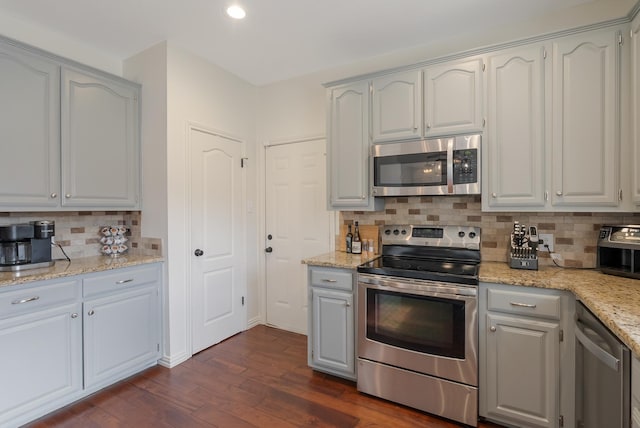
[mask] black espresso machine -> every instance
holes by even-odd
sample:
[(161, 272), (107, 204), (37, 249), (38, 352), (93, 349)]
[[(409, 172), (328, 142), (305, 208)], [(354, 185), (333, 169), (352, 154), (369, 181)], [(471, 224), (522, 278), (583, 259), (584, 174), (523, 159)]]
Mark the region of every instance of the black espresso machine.
[(8, 225), (0, 226), (0, 271), (17, 271), (52, 266), (54, 262), (51, 255), (52, 239), (55, 233), (55, 223), (52, 221), (41, 220), (28, 223)]

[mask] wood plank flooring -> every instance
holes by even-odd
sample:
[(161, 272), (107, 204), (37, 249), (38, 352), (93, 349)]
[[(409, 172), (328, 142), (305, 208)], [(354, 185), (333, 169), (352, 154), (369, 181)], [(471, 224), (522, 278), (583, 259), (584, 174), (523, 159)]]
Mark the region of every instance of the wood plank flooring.
[[(353, 382), (312, 371), (306, 364), (306, 336), (258, 325), (206, 350), (173, 369), (155, 367), (27, 425), (34, 428), (61, 427), (174, 427), (178, 428), (207, 427), (256, 428), (271, 427), (291, 428), (296, 427), (412, 427), (447, 428), (460, 426), (455, 423), (377, 398), (358, 393)], [(499, 427), (488, 423), (481, 423), (482, 428)]]

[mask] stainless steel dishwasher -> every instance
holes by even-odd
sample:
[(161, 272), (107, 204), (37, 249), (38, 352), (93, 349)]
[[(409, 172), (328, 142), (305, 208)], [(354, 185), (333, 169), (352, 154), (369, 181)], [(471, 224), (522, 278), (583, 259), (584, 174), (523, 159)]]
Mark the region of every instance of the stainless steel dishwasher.
[(576, 419), (578, 428), (630, 428), (630, 350), (598, 320), (581, 302), (577, 302), (576, 309)]

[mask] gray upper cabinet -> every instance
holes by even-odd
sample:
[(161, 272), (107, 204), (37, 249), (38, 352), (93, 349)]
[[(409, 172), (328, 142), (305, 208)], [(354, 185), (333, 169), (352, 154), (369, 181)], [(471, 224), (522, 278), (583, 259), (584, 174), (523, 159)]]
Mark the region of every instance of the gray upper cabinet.
[(562, 206), (617, 207), (621, 196), (619, 181), (620, 161), (620, 40), (621, 34), (618, 28), (610, 28), (557, 39), (553, 41), (553, 105), (552, 160), (553, 174), (551, 194), (552, 206)]
[(329, 208), (344, 210), (348, 209), (369, 210), (381, 209), (381, 200), (370, 196), (370, 129), (369, 110), (370, 90), (369, 81), (360, 81), (350, 84), (328, 89), (328, 129), (329, 140), (328, 149), (328, 174)]
[(138, 154), (139, 150), (138, 125), (138, 89), (120, 82), (74, 70), (62, 68), (62, 84), (61, 117), (63, 189), (62, 205), (66, 207), (94, 207), (98, 206), (132, 208), (136, 207), (138, 198)]
[(140, 186), (139, 85), (114, 76), (87, 69), (50, 54), (10, 41), (0, 39), (0, 165), (0, 211), (50, 211), (86, 208), (105, 210), (140, 209)]
[(381, 142), (406, 139), (418, 138), (422, 137), (422, 72), (418, 70), (413, 70), (372, 79), (372, 142)]
[(632, 186), (632, 192), (633, 200), (637, 206), (640, 204), (640, 14), (638, 14), (631, 24), (631, 41), (630, 45), (631, 53), (631, 127), (632, 125), (631, 134), (633, 151), (632, 162), (633, 179)]
[(0, 209), (9, 209), (13, 207), (23, 207), (27, 209), (35, 207), (54, 208), (59, 205), (60, 175), (59, 100), (59, 83), (60, 67), (53, 62), (12, 46), (0, 44), (0, 145), (1, 149), (0, 164)]
[(545, 59), (547, 50), (546, 44), (533, 44), (498, 52), (487, 57), (486, 98), (487, 125), (483, 147), (485, 165), (483, 171), (486, 175), (483, 188), (483, 206), (485, 210), (510, 208), (517, 209), (524, 207), (529, 209), (544, 208), (546, 203), (545, 192), (547, 168), (545, 159), (546, 149), (545, 112), (550, 110), (545, 106), (551, 99), (546, 94), (552, 87), (545, 84), (545, 76), (550, 75), (551, 61)]
[(483, 126), (482, 105), (482, 79), (483, 59), (475, 57), (459, 61), (452, 61), (437, 65), (427, 67), (424, 71), (425, 133), (426, 137), (482, 131)]

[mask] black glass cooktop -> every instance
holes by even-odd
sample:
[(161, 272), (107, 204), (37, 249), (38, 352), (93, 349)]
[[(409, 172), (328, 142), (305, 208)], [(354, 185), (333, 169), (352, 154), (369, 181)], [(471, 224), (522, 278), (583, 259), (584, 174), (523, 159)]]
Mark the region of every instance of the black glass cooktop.
[(357, 272), (402, 277), (471, 285), (478, 285), (478, 275), (480, 258), (479, 251), (465, 250), (452, 250), (440, 248), (436, 250), (421, 248), (416, 255), (414, 249), (407, 249), (402, 246), (393, 246), (394, 248), (384, 248), (382, 256), (358, 267)]

